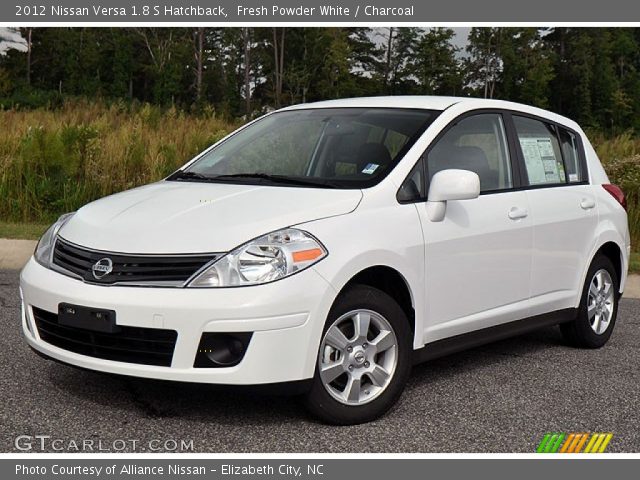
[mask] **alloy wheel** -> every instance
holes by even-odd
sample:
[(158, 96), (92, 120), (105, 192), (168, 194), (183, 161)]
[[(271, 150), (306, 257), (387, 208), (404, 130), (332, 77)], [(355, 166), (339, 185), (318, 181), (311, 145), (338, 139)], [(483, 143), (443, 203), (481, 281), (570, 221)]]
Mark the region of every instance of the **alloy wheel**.
[(604, 269), (599, 269), (592, 278), (587, 295), (587, 310), (589, 322), (592, 329), (596, 334), (601, 335), (606, 331), (612, 319), (614, 310), (615, 294), (613, 287), (613, 281), (608, 271)]
[(320, 348), (318, 362), (319, 375), (325, 388), (331, 396), (342, 404), (354, 406), (365, 404), (373, 400), (383, 393), (392, 380), (398, 361), (398, 344), (396, 335), (391, 325), (382, 315), (370, 310), (361, 309), (348, 312), (340, 317), (329, 327), (324, 336)]

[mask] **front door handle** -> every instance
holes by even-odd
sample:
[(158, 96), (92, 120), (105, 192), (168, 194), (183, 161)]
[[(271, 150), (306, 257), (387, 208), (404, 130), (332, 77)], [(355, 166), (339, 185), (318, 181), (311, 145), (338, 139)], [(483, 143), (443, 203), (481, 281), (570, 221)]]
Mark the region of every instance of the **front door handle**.
[(592, 199), (587, 198), (583, 198), (581, 201), (580, 205), (583, 210), (588, 210), (594, 208), (596, 205), (595, 201)]
[(524, 208), (517, 207), (513, 207), (509, 210), (508, 214), (509, 218), (513, 220), (518, 220), (524, 218), (528, 216), (528, 211)]

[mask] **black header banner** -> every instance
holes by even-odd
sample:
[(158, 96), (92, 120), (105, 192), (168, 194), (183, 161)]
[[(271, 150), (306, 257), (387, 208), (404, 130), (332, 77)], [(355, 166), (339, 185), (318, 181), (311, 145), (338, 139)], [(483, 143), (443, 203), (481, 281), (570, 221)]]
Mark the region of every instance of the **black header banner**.
[(587, 0), (577, 2), (570, 0), (538, 0), (534, 3), (521, 0), (460, 0), (439, 2), (420, 0), (265, 0), (111, 0), (102, 2), (94, 0), (15, 0), (0, 3), (0, 23), (34, 24), (48, 22), (81, 23), (113, 23), (120, 22), (143, 23), (217, 23), (306, 23), (339, 22), (351, 24), (386, 23), (416, 23), (430, 24), (444, 22), (465, 22), (469, 23), (492, 22), (564, 23), (585, 22), (640, 22), (640, 4), (626, 0), (610, 0), (606, 2)]

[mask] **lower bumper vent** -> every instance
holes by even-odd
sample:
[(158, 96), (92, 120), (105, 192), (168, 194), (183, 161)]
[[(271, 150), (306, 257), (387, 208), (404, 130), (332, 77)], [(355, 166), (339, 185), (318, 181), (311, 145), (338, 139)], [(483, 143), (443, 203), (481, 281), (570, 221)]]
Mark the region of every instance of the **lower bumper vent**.
[(147, 365), (166, 366), (171, 366), (172, 359), (177, 338), (177, 331), (171, 330), (123, 326), (115, 333), (105, 333), (74, 327), (65, 326), (58, 323), (58, 315), (44, 310), (32, 307), (35, 322), (40, 338), (45, 342), (68, 351), (92, 357), (115, 361)]

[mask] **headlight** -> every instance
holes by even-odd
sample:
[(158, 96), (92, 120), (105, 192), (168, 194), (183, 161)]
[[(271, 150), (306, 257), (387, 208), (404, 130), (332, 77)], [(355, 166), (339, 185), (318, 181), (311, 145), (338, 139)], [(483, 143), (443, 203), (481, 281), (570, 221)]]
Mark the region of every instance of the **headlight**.
[(59, 219), (46, 231), (37, 244), (34, 254), (34, 258), (42, 265), (47, 268), (50, 268), (52, 261), (54, 244), (56, 236), (61, 227), (72, 217), (74, 213), (68, 213), (59, 217)]
[(289, 228), (264, 235), (241, 246), (217, 260), (193, 280), (188, 286), (193, 287), (225, 287), (254, 285), (266, 283), (281, 279), (300, 271), (314, 264), (326, 256), (327, 252), (323, 245), (308, 233), (294, 228)]

